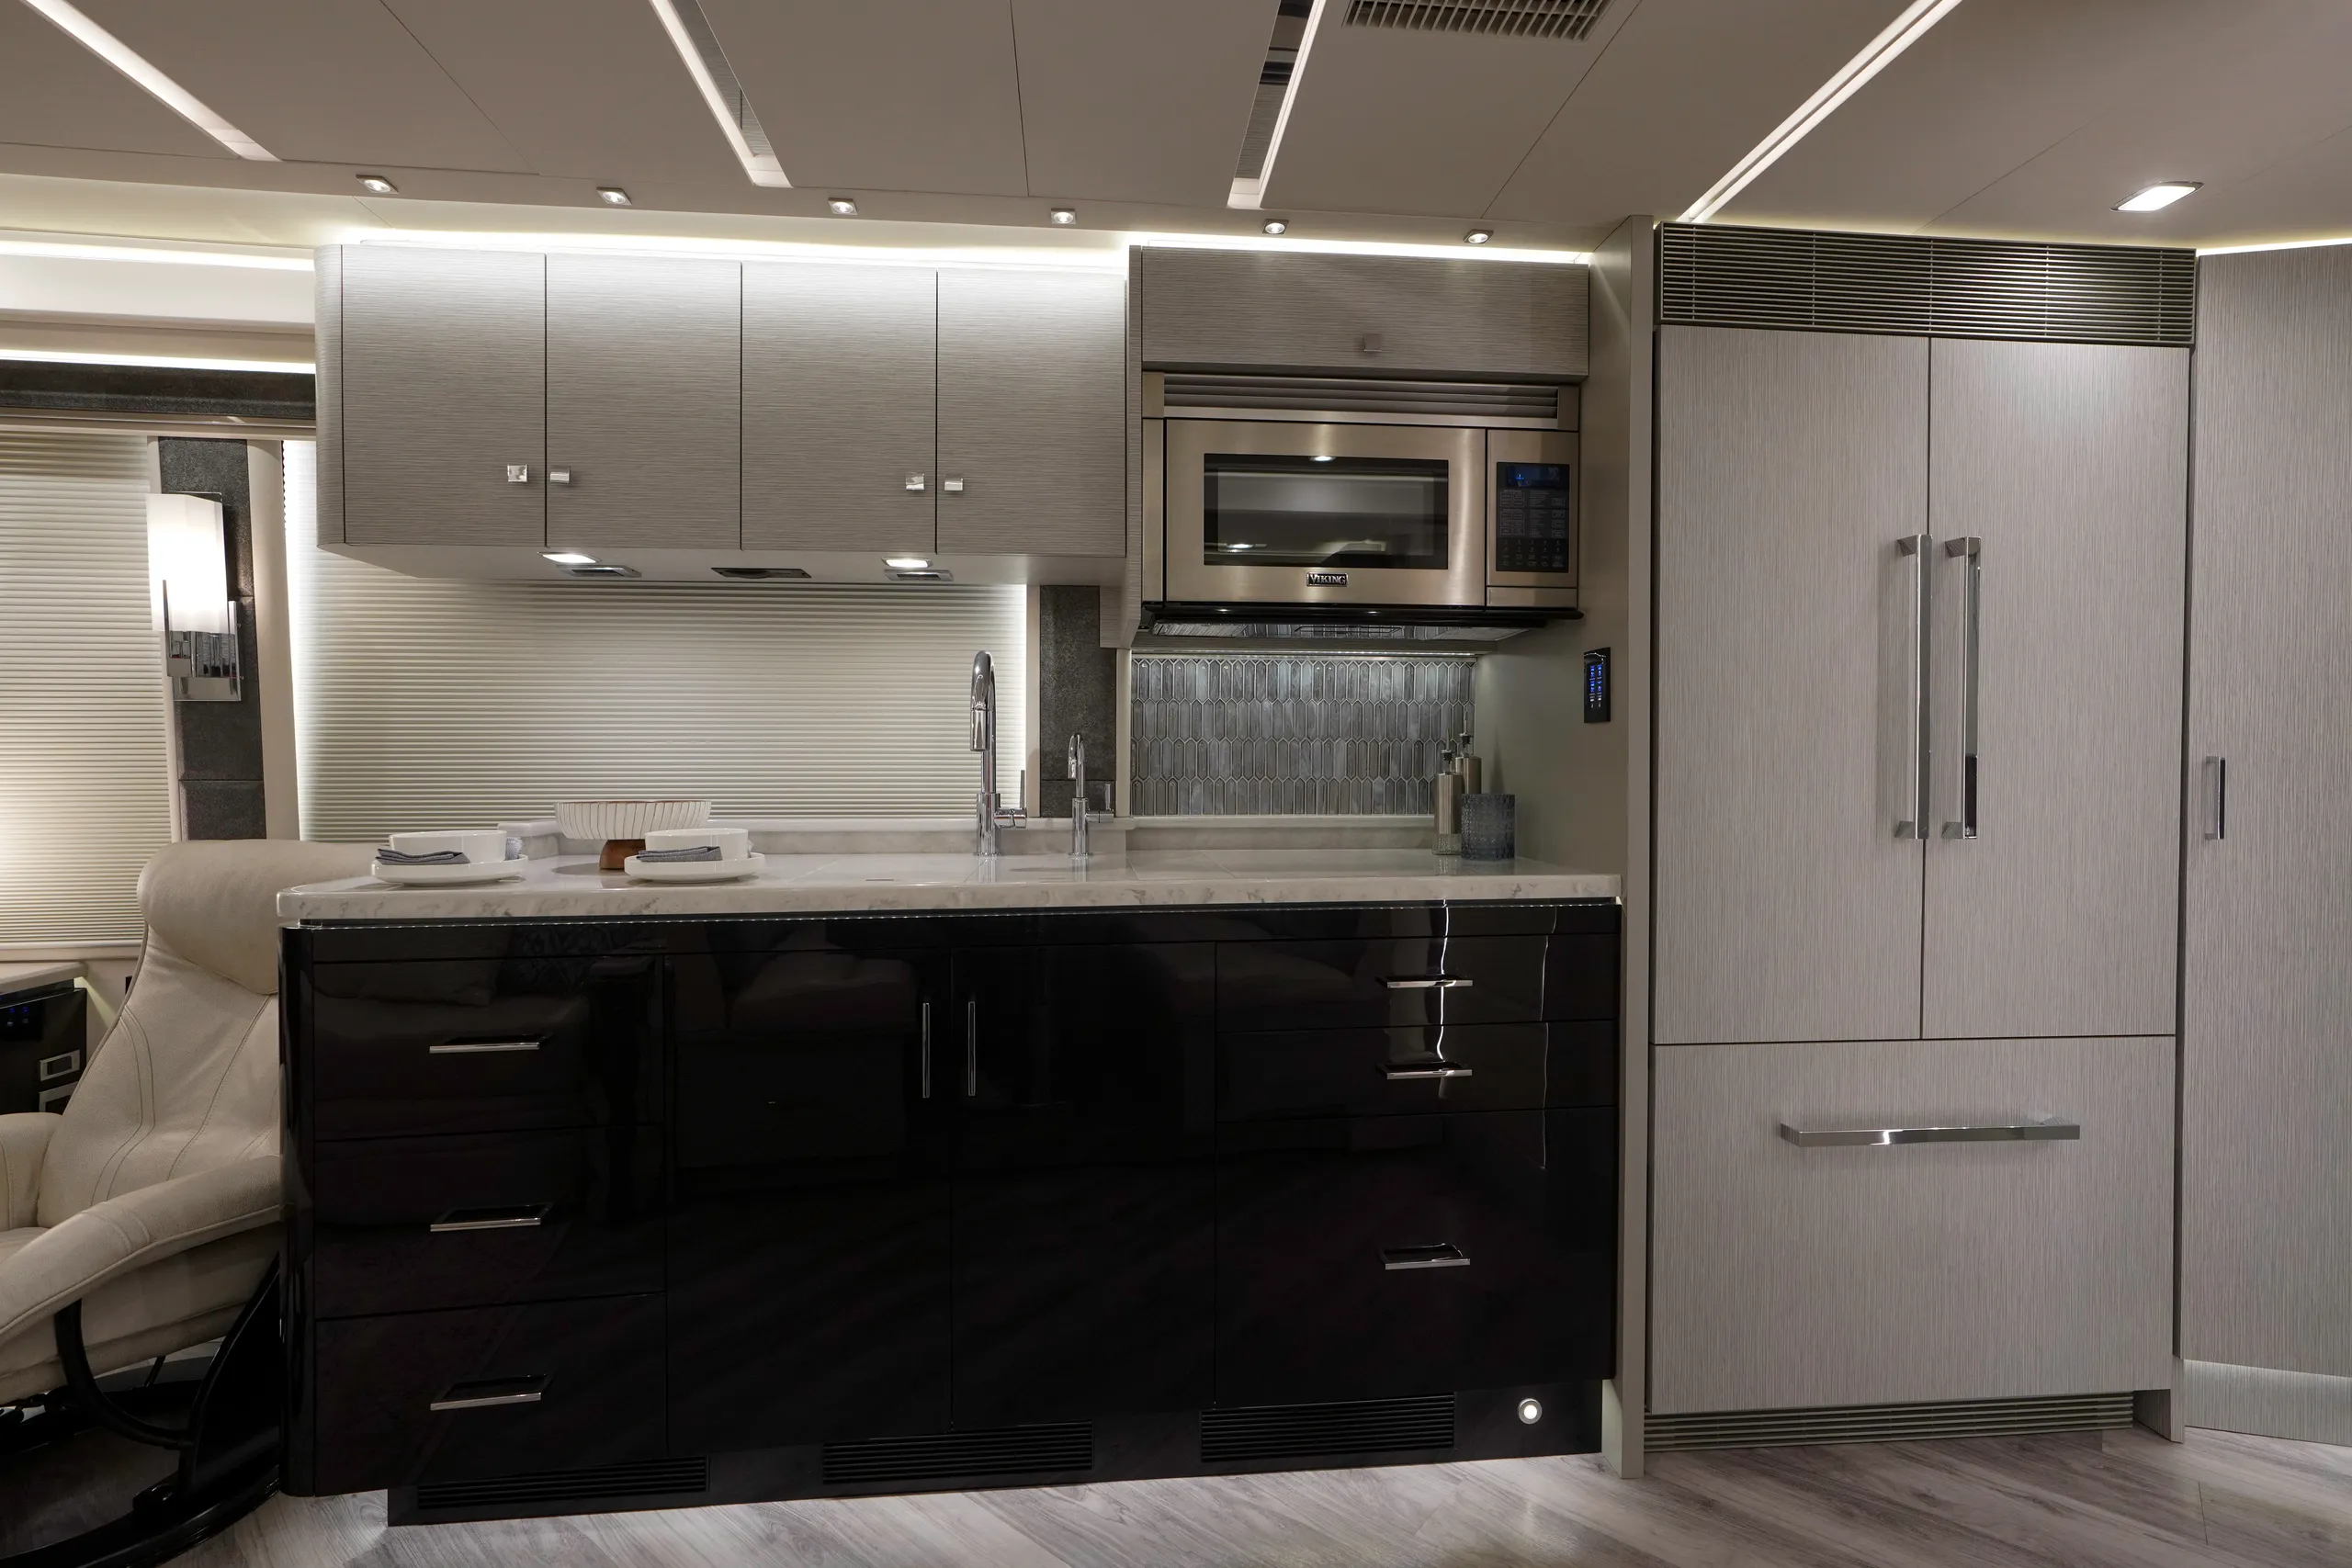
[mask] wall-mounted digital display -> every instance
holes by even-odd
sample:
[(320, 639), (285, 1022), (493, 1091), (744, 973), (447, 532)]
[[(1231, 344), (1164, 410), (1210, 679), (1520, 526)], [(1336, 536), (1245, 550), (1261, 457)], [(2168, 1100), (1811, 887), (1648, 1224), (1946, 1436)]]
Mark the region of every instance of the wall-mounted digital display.
[(1493, 570), (1505, 572), (1567, 572), (1573, 569), (1571, 500), (1571, 468), (1568, 465), (1507, 461), (1495, 464)]

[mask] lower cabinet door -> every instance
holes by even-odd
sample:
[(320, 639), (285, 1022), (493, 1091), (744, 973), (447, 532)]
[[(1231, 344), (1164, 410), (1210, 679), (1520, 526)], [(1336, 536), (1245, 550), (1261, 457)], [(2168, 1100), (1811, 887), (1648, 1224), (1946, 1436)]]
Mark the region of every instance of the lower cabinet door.
[(1596, 1109), (1347, 1119), (1221, 1127), (1218, 1163), (1216, 1403), (1231, 1405), (1391, 1397), (1606, 1376), (1613, 1368), (1616, 1141), (1614, 1111)]
[(662, 1297), (647, 1294), (481, 1309), (323, 1321), (315, 1326), (315, 1487), (323, 1494), (591, 1467), (660, 1457), (664, 1453)]
[[(1650, 1405), (1658, 1412), (1713, 1412), (2115, 1393), (2165, 1385), (2171, 1374), (2174, 1049), (2171, 1038), (1742, 1044), (1660, 1048), (1655, 1066)], [(1842, 1145), (1821, 1135), (1865, 1129), (2022, 1128), (2043, 1126), (2032, 1139)]]

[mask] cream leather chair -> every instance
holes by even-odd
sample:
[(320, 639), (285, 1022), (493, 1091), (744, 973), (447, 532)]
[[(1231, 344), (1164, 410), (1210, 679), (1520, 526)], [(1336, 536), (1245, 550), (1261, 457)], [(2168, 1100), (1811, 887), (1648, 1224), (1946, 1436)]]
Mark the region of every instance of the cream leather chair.
[(131, 994), (62, 1112), (0, 1115), (0, 1404), (55, 1390), (67, 1382), (51, 1319), (77, 1301), (90, 1367), (99, 1374), (212, 1340), (226, 1333), (277, 1255), (282, 1211), (276, 892), (289, 886), (365, 874), (370, 852), (366, 847), (243, 840), (170, 845), (141, 873), (139, 892), (148, 933)]

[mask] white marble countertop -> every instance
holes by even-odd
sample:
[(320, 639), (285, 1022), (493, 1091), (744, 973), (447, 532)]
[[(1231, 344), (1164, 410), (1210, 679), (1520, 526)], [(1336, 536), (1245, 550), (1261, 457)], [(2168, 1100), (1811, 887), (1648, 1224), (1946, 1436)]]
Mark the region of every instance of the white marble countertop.
[(291, 888), (277, 896), (280, 917), (302, 920), (520, 919), (833, 912), (1170, 907), (1254, 904), (1459, 902), (1617, 897), (1620, 880), (1613, 874), (1578, 872), (1527, 860), (1483, 863), (1412, 850), (1252, 849), (1138, 852), (1075, 865), (1064, 855), (1006, 856), (988, 863), (967, 853), (769, 854), (760, 875), (740, 881), (700, 885), (643, 883), (596, 869), (594, 857), (570, 855), (514, 863), (521, 874), (511, 881), (463, 886), (401, 888), (364, 877)]

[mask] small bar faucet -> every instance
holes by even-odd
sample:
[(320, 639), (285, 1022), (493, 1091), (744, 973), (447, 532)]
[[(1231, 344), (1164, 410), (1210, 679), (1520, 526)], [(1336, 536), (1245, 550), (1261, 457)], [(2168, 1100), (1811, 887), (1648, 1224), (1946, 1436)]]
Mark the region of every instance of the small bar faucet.
[(1026, 821), (1022, 809), (1004, 810), (998, 786), (996, 750), (997, 708), (994, 671), (990, 655), (983, 649), (974, 656), (970, 687), (971, 750), (981, 754), (980, 789), (976, 800), (976, 855), (992, 859), (1000, 853), (1000, 831), (1003, 826), (1021, 826)]

